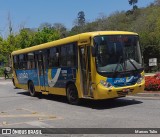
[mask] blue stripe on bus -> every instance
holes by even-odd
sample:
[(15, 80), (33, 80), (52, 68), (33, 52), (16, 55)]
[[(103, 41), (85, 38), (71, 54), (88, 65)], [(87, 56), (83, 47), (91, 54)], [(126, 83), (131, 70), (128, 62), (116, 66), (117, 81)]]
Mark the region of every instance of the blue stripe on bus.
[(18, 81), (20, 84), (27, 84), (28, 80), (32, 80), (34, 84), (34, 85), (38, 85), (38, 83), (37, 70), (35, 69), (31, 70), (16, 70), (16, 73)]
[[(38, 71), (36, 69), (30, 70), (16, 70), (16, 73), (19, 84), (27, 84), (28, 80), (32, 80), (35, 86), (39, 86), (39, 81), (40, 79), (40, 86), (59, 87), (64, 88), (65, 88), (66, 84), (69, 81), (71, 81), (76, 82), (74, 81), (76, 80), (72, 79), (76, 77), (76, 68), (65, 67), (61, 68), (56, 68), (50, 69), (52, 70), (47, 69), (45, 75), (43, 76), (44, 75), (39, 76), (39, 80), (38, 79)], [(59, 70), (59, 75), (58, 73)], [(57, 79), (56, 77), (57, 75)], [(50, 71), (52, 72), (49, 72)], [(50, 73), (52, 74), (49, 74)]]
[(135, 76), (134, 76), (119, 78), (107, 78), (107, 82), (111, 83), (113, 86), (118, 87), (123, 86), (127, 86), (136, 84), (137, 80), (140, 78), (140, 74), (139, 74)]

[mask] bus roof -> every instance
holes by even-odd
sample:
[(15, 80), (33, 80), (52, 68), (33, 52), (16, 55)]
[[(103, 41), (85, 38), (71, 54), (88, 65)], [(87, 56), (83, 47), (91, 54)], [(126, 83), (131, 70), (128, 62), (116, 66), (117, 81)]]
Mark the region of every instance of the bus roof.
[(28, 48), (22, 49), (15, 51), (13, 51), (11, 55), (16, 55), (20, 54), (27, 53), (35, 51), (44, 49), (59, 45), (64, 45), (62, 44), (70, 43), (78, 41), (79, 42), (80, 40), (83, 44), (85, 40), (86, 41), (89, 41), (90, 39), (91, 38), (98, 35), (121, 35), (119, 34), (124, 35), (138, 35), (137, 33), (125, 31), (96, 31), (94, 32), (89, 32), (83, 33), (68, 37), (61, 39), (46, 43), (34, 46)]

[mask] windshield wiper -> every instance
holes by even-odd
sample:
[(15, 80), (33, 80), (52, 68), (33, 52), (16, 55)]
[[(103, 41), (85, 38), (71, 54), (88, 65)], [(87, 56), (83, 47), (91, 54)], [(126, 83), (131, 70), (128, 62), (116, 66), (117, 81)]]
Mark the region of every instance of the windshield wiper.
[(120, 56), (120, 57), (117, 64), (115, 69), (113, 73), (113, 77), (114, 76), (116, 75), (118, 71), (117, 70), (119, 66), (122, 59), (122, 56)]
[(137, 72), (138, 70), (138, 69), (129, 57), (128, 59), (129, 61), (135, 69)]

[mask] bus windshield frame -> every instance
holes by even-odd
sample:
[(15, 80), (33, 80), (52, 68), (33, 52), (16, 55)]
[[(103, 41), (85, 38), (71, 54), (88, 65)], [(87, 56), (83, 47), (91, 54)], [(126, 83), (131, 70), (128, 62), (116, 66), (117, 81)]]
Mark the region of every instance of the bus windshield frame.
[(143, 66), (142, 59), (141, 50), (139, 42), (139, 38), (138, 35), (100, 35), (94, 37), (94, 44), (96, 51), (96, 64), (97, 72), (102, 75), (105, 76), (106, 76), (125, 73), (128, 72), (139, 73), (143, 71)]

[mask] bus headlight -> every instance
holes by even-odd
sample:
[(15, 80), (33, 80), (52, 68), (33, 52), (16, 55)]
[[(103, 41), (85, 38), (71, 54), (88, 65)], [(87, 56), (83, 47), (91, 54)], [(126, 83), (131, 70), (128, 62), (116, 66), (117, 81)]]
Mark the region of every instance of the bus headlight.
[(137, 84), (141, 84), (144, 79), (144, 76), (140, 77), (137, 81)]
[(103, 80), (100, 81), (101, 85), (105, 86), (107, 88), (112, 88), (113, 87), (112, 84)]

